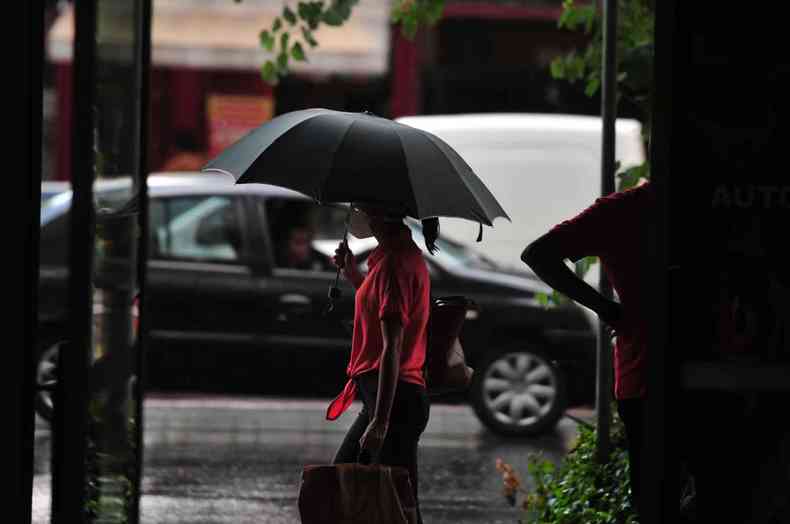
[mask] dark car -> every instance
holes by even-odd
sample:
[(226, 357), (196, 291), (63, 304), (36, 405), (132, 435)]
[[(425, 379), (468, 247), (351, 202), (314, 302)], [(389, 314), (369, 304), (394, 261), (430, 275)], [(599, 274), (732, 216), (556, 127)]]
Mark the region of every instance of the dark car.
[[(235, 186), (230, 178), (205, 174), (149, 176), (150, 222), (146, 298), (146, 380), (151, 389), (213, 391), (291, 396), (332, 396), (342, 390), (350, 345), (354, 290), (340, 278), (341, 294), (332, 311), (327, 311), (327, 291), (337, 277), (330, 259), (342, 235), (346, 212), (342, 207), (319, 206), (299, 193), (266, 185)], [(548, 288), (529, 272), (505, 270), (470, 248), (440, 237), (437, 256), (425, 255), (431, 276), (433, 296), (465, 295), (479, 306), (468, 313), (462, 334), (462, 345), (475, 374), (468, 398), (481, 421), (494, 432), (517, 435), (536, 434), (552, 428), (568, 406), (593, 400), (595, 337), (585, 311), (574, 305), (544, 309), (535, 296)], [(42, 208), (39, 375), (43, 375), (58, 343), (66, 336), (65, 253), (70, 192), (66, 191), (48, 200)], [(130, 198), (130, 184), (117, 181), (96, 184), (96, 199), (115, 202)], [(376, 239), (350, 239), (350, 245), (363, 271)], [(422, 246), (420, 224), (409, 221), (415, 241)], [(292, 263), (291, 251), (300, 253), (308, 262)], [(288, 236), (296, 227), (301, 233)]]

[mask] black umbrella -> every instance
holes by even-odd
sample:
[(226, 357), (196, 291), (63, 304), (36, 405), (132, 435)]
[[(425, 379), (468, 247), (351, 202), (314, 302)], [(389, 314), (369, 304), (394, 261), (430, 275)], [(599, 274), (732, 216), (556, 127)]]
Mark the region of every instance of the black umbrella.
[(446, 143), (431, 133), (368, 113), (354, 113), (320, 109), (308, 109), (283, 114), (260, 126), (229, 147), (204, 167), (203, 171), (217, 171), (231, 174), (239, 183), (261, 183), (286, 187), (310, 196), (320, 203), (353, 202), (385, 205), (417, 219), (432, 217), (454, 217), (472, 220), (490, 226), (496, 216), (510, 219), (491, 193), (463, 159)]
[[(230, 146), (204, 167), (203, 171), (223, 172), (234, 176), (237, 184), (258, 183), (280, 186), (298, 191), (321, 203), (362, 203), (379, 205), (418, 219), (433, 217), (455, 217), (474, 221), (482, 225), (491, 226), (496, 217), (510, 218), (491, 193), (463, 159), (445, 142), (431, 133), (368, 113), (354, 113), (315, 108), (283, 114), (260, 126)], [(330, 299), (338, 294), (336, 285), (330, 292)]]

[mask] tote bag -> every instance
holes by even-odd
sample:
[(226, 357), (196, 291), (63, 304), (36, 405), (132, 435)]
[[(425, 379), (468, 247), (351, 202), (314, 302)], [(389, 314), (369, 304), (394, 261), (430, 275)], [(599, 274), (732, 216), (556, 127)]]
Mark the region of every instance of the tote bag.
[(309, 465), (304, 467), (298, 497), (298, 506), (302, 524), (417, 524), (416, 504), (406, 468), (377, 465), (366, 465), (355, 463), (330, 465)]
[(448, 296), (434, 299), (431, 305), (428, 330), (428, 345), (426, 355), (426, 361), (424, 370), (428, 394), (432, 396), (448, 393), (465, 391), (470, 385), (474, 370), (467, 365), (465, 355), (459, 337), (468, 310), (477, 308), (474, 302), (462, 296)]

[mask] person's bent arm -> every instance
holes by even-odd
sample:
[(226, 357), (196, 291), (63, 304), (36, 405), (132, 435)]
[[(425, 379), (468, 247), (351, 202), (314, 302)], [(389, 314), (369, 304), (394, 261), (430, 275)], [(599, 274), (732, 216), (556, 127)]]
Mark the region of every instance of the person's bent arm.
[(603, 321), (614, 327), (622, 315), (622, 308), (617, 302), (607, 299), (567, 267), (564, 260), (567, 258), (555, 243), (551, 233), (547, 233), (528, 245), (524, 250), (520, 259), (526, 264), (545, 282), (555, 290), (596, 312)]
[(379, 368), (378, 387), (375, 411), (364, 435), (360, 440), (361, 449), (370, 451), (371, 455), (376, 455), (381, 448), (388, 429), (390, 416), (398, 382), (403, 338), (403, 328), (399, 318), (392, 316), (388, 316), (381, 321), (381, 327), (384, 344)]
[(344, 276), (355, 288), (359, 288), (365, 278), (360, 272), (357, 266), (355, 257), (348, 247), (347, 242), (341, 242), (335, 252), (335, 256), (333, 257), (333, 261), (336, 266), (340, 267)]

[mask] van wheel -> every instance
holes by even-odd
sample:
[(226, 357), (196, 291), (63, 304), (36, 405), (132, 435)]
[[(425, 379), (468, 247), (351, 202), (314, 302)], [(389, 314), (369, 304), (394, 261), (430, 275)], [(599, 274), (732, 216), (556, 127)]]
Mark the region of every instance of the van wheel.
[(471, 387), (471, 402), (476, 415), (486, 427), (497, 434), (509, 436), (535, 436), (552, 430), (565, 411), (567, 404), (564, 378), (557, 365), (545, 356), (545, 352), (535, 347), (520, 349), (504, 349), (491, 352), (476, 368)]

